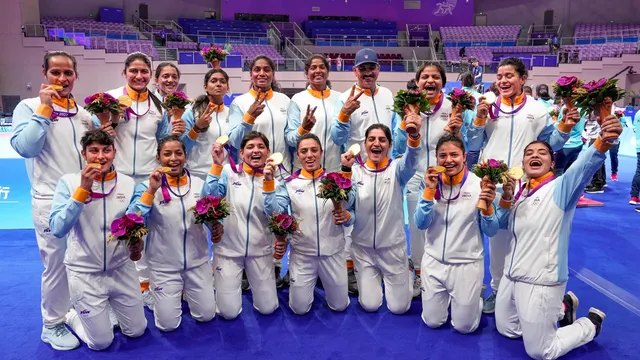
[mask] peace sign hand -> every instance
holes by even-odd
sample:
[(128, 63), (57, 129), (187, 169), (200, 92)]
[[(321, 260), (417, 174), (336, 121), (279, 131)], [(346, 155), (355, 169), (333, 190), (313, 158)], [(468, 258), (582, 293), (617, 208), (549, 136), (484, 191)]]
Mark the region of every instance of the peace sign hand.
[(347, 100), (343, 106), (341, 110), (344, 114), (349, 115), (350, 115), (354, 112), (360, 107), (360, 103), (358, 100), (364, 93), (364, 91), (361, 91), (356, 95), (354, 97), (356, 85), (353, 85), (351, 90), (350, 95)]
[(308, 105), (306, 114), (302, 122), (302, 128), (307, 131), (311, 131), (313, 128), (316, 122), (316, 118), (314, 116), (315, 110), (316, 112), (317, 107), (312, 108), (311, 110), (310, 105)]
[(259, 90), (255, 100), (250, 107), (247, 112), (248, 114), (254, 118), (256, 118), (262, 114), (264, 110), (265, 106), (265, 104), (263, 104), (267, 97), (267, 93), (262, 91), (263, 90)]
[(202, 129), (207, 128), (210, 124), (212, 120), (211, 114), (212, 116), (213, 110), (210, 106), (207, 106), (196, 122), (196, 126), (200, 129)]

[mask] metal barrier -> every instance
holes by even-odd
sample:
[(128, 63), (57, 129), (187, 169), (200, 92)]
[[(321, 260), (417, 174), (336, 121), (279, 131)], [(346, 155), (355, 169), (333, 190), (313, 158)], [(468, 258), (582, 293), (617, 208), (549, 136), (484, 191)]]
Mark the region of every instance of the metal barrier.
[(81, 39), (85, 39), (91, 37), (102, 37), (110, 39), (131, 40), (140, 40), (139, 34), (135, 29), (127, 30), (118, 30), (98, 29), (89, 25), (81, 25), (53, 26), (38, 24), (26, 24), (21, 26), (23, 34), (27, 37), (44, 37), (48, 40), (52, 41), (67, 40), (72, 45), (85, 45)]

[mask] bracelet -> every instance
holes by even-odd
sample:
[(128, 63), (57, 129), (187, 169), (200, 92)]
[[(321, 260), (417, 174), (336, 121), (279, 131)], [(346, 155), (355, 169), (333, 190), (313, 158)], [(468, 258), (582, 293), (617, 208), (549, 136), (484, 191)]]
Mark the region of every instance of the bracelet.
[(207, 126), (203, 128), (198, 127), (195, 123), (193, 126), (193, 130), (194, 129), (196, 133), (202, 133), (207, 131), (209, 127), (210, 126)]
[(353, 168), (349, 167), (342, 165), (341, 167), (341, 171), (344, 172), (350, 172), (353, 170), (351, 169)]

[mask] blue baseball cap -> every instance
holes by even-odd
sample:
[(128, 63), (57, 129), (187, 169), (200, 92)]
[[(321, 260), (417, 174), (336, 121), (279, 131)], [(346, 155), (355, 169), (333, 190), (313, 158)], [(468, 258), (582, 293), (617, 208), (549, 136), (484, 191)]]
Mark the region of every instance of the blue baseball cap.
[(369, 48), (365, 48), (358, 51), (355, 56), (355, 67), (359, 66), (363, 64), (372, 63), (377, 65), (378, 64), (378, 60), (377, 55), (375, 51)]

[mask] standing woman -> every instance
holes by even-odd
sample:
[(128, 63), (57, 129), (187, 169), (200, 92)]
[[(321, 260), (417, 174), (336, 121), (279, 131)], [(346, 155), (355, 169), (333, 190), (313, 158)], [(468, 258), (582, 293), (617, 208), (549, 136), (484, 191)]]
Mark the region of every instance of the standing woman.
[(195, 101), (192, 107), (187, 109), (182, 117), (191, 136), (197, 135), (197, 141), (188, 152), (188, 167), (192, 175), (205, 180), (211, 167), (211, 152), (212, 146), (220, 136), (228, 134), (229, 130), (229, 108), (224, 106), (224, 96), (229, 92), (229, 77), (225, 71), (221, 69), (211, 69), (204, 75), (204, 88), (205, 94), (198, 97)]
[[(149, 91), (147, 87), (151, 79), (151, 61), (147, 55), (139, 52), (131, 54), (126, 58), (123, 73), (128, 84), (122, 87), (107, 92), (115, 98), (125, 95), (131, 99), (132, 105), (126, 109), (124, 115), (118, 122), (113, 124), (115, 135), (115, 145), (119, 155), (115, 160), (115, 166), (123, 173), (133, 178), (138, 183), (147, 180), (149, 176), (157, 167), (157, 160), (154, 155), (157, 150), (158, 141), (172, 133), (183, 134), (186, 129), (183, 122), (178, 122), (170, 127), (168, 114), (163, 110), (160, 99)], [(153, 300), (149, 290), (149, 274), (144, 256), (135, 263), (142, 290), (144, 304), (153, 311)]]
[(155, 83), (156, 89), (154, 93), (155, 96), (162, 101), (164, 101), (165, 97), (173, 92), (177, 91), (181, 74), (177, 66), (168, 62), (164, 62), (159, 64), (156, 68), (155, 75)]
[[(341, 161), (341, 148), (332, 141), (330, 132), (336, 105), (340, 97), (340, 93), (330, 88), (329, 75), (330, 69), (328, 61), (321, 55), (313, 55), (306, 60), (305, 67), (305, 72), (308, 82), (307, 89), (293, 96), (287, 112), (287, 124), (285, 130), (286, 141), (288, 146), (295, 149), (301, 136), (311, 132), (320, 139), (323, 152), (320, 166), (330, 172), (340, 171)], [(293, 167), (297, 170), (303, 168), (298, 155), (293, 161)]]
[(32, 213), (37, 242), (43, 264), (45, 269), (41, 277), (41, 311), (43, 324), (41, 340), (58, 350), (70, 350), (79, 346), (79, 341), (65, 328), (65, 316), (70, 307), (67, 275), (63, 263), (66, 246), (65, 239), (56, 237), (51, 233), (48, 220), (55, 188), (58, 181), (64, 174), (78, 172), (84, 168), (84, 161), (81, 156), (80, 139), (87, 130), (93, 127), (91, 115), (76, 103), (72, 94), (75, 82), (78, 78), (76, 58), (66, 52), (57, 51), (45, 53), (42, 72), (45, 82), (40, 87), (39, 97), (22, 100), (14, 110), (10, 143), (13, 149), (25, 159), (27, 171), (32, 188)]
[[(251, 87), (250, 91), (234, 99), (232, 103), (229, 116), (230, 124), (230, 145), (238, 150), (244, 137), (249, 131), (257, 131), (265, 135), (269, 141), (271, 153), (281, 152), (284, 158), (282, 165), (290, 172), (292, 168), (292, 154), (294, 147), (288, 145), (285, 139), (285, 128), (287, 124), (287, 112), (290, 102), (290, 98), (279, 92), (279, 86), (275, 79), (275, 63), (267, 56), (259, 55), (250, 64)], [(281, 260), (274, 260), (274, 270), (279, 288), (283, 284), (281, 273)], [(284, 175), (278, 170), (279, 176)]]
[(495, 185), (485, 182), (467, 169), (464, 143), (458, 136), (446, 135), (438, 141), (436, 148), (437, 165), (446, 168), (445, 172), (440, 176), (433, 166), (428, 168), (424, 176), (424, 182), (420, 188), (422, 196), (413, 216), (417, 228), (424, 230), (425, 247), (421, 267), (424, 271), (422, 279), (422, 319), (430, 328), (438, 328), (446, 322), (449, 316), (449, 305), (451, 305), (451, 324), (459, 332), (465, 334), (475, 331), (479, 324), (482, 313), (482, 285), (484, 274), (484, 250), (483, 241), (484, 235), (493, 236), (497, 232), (499, 224), (492, 205), (485, 211), (476, 210), (476, 200), (479, 198), (491, 204), (495, 198)]
[[(501, 335), (511, 338), (523, 337), (526, 353), (534, 359), (556, 359), (574, 349), (591, 341), (600, 333), (606, 313), (592, 307), (586, 318), (576, 319), (576, 310), (579, 304), (578, 298), (571, 292), (565, 294), (568, 277), (568, 254), (571, 226), (577, 203), (584, 187), (606, 159), (606, 153), (613, 143), (604, 142), (599, 136), (592, 147), (581, 153), (575, 163), (561, 176), (556, 178), (553, 174), (553, 151), (549, 144), (539, 141), (532, 142), (525, 148), (523, 162), (525, 175), (530, 181), (516, 193), (515, 184), (512, 178), (505, 186), (497, 212), (501, 228), (507, 228), (514, 236), (514, 241), (509, 242), (508, 263), (498, 291), (495, 314), (496, 326)], [(602, 121), (602, 132), (622, 134), (622, 125), (614, 114)]]
[(199, 199), (204, 184), (203, 180), (190, 174), (185, 168), (187, 155), (185, 146), (177, 135), (163, 138), (159, 143), (156, 157), (160, 165), (171, 169), (164, 174), (160, 168), (154, 170), (147, 181), (137, 184), (128, 213), (140, 213), (145, 219), (149, 232), (145, 254), (150, 270), (150, 282), (154, 304), (154, 314), (156, 327), (163, 331), (173, 331), (180, 325), (182, 312), (181, 307), (181, 299), (183, 290), (192, 317), (199, 322), (207, 322), (213, 319), (216, 307), (209, 258), (209, 245), (204, 226), (195, 223), (195, 217), (191, 210)]
[[(352, 176), (354, 199), (348, 206), (350, 212), (355, 213), (355, 221), (352, 236), (352, 254), (355, 265), (359, 295), (359, 302), (366, 312), (374, 312), (382, 305), (383, 295), (380, 281), (384, 281), (385, 296), (388, 309), (395, 314), (402, 314), (410, 308), (412, 295), (411, 274), (408, 270), (408, 263), (406, 237), (402, 220), (403, 208), (403, 188), (416, 172), (420, 142), (419, 132), (409, 137), (407, 150), (399, 160), (390, 159), (387, 155), (392, 144), (390, 129), (383, 124), (373, 124), (365, 132), (365, 147), (368, 157), (365, 164), (354, 167)], [(355, 159), (349, 151), (342, 158), (343, 172), (350, 173)], [(413, 124), (420, 131), (421, 119), (419, 115), (408, 115), (405, 120), (408, 125)]]
[(241, 288), (243, 272), (245, 270), (252, 293), (254, 308), (264, 315), (272, 314), (278, 306), (275, 277), (273, 269), (274, 250), (273, 248), (274, 236), (266, 231), (268, 224), (268, 218), (265, 213), (263, 191), (270, 192), (275, 191), (274, 166), (264, 166), (269, 153), (269, 141), (265, 135), (254, 130), (245, 135), (240, 145), (241, 166), (234, 168), (229, 164), (223, 165), (225, 160), (224, 149), (220, 144), (214, 144), (212, 153), (213, 163), (201, 195), (221, 196), (226, 198), (233, 210), (224, 221), (224, 232), (221, 242), (214, 244), (214, 260), (216, 291), (216, 301), (219, 313), (225, 319), (230, 320), (236, 318), (242, 310)]
[(301, 136), (298, 141), (297, 152), (302, 169), (278, 185), (275, 191), (265, 188), (264, 197), (266, 214), (289, 213), (289, 207), (295, 219), (301, 220), (299, 232), (291, 236), (290, 270), (291, 284), (289, 292), (289, 305), (293, 312), (299, 315), (307, 314), (313, 302), (315, 285), (319, 276), (324, 288), (328, 305), (333, 311), (344, 311), (349, 303), (347, 283), (347, 269), (345, 259), (343, 228), (352, 217), (347, 210), (336, 212), (331, 203), (324, 202), (317, 197), (321, 178), (326, 174), (320, 163), (324, 157), (320, 139), (314, 134), (308, 133)]
[[(548, 142), (556, 152), (560, 150), (568, 139), (572, 129), (580, 119), (577, 108), (570, 112), (556, 127), (548, 121), (549, 115), (545, 105), (522, 92), (527, 79), (527, 69), (521, 59), (515, 58), (506, 58), (500, 62), (497, 74), (497, 84), (500, 94), (495, 104), (491, 105), (481, 100), (477, 108), (476, 118), (467, 131), (467, 138), (469, 151), (482, 150), (481, 157), (487, 159), (494, 159), (504, 161), (508, 167), (521, 166), (525, 147), (532, 141), (537, 140)], [(491, 282), (492, 293), (486, 298), (483, 313), (494, 313), (496, 294), (504, 271), (507, 246), (513, 236), (508, 231), (500, 230), (489, 242)], [(498, 186), (497, 191), (501, 192), (502, 187)]]
[[(415, 75), (415, 81), (420, 91), (425, 90), (430, 104), (430, 113), (422, 114), (421, 141), (418, 153), (417, 170), (406, 186), (407, 209), (409, 216), (409, 229), (411, 252), (411, 258), (416, 274), (413, 284), (413, 297), (420, 296), (421, 280), (421, 265), (424, 248), (424, 239), (423, 232), (416, 227), (412, 214), (414, 213), (421, 194), (419, 188), (424, 174), (429, 167), (437, 165), (436, 154), (436, 146), (439, 139), (447, 133), (444, 129), (448, 125), (457, 132), (461, 130), (463, 124), (462, 111), (455, 118), (451, 118), (451, 102), (441, 90), (446, 84), (446, 73), (443, 67), (438, 63), (427, 62), (419, 68)], [(403, 154), (407, 146), (407, 138), (406, 125), (404, 121), (395, 129), (394, 154)]]

